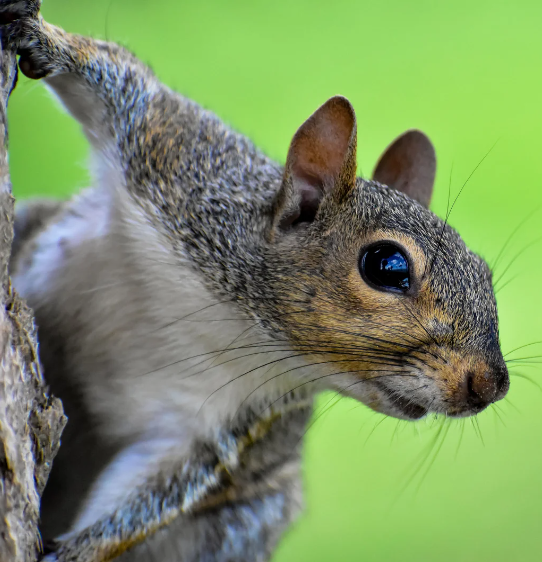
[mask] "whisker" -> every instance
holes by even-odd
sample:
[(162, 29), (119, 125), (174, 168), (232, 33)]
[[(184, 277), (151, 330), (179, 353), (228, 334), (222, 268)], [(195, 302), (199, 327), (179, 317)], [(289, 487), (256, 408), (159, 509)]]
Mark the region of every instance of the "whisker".
[(521, 361), (529, 360), (542, 359), (542, 355), (532, 355), (534, 356), (530, 356), (515, 358), (505, 360), (506, 363)]
[[(251, 369), (237, 376), (223, 384), (213, 391), (203, 402), (198, 411), (198, 414), (209, 399), (221, 390), (230, 384), (243, 377), (266, 366), (277, 363), (286, 359), (299, 357), (305, 354), (301, 354), (299, 355), (295, 355), (268, 362)], [(289, 372), (296, 370), (305, 368), (316, 365), (323, 365), (327, 364), (340, 363), (344, 361), (342, 358), (337, 360), (329, 361), (324, 361), (308, 365), (304, 364), (293, 367)], [(370, 371), (371, 372), (380, 372), (375, 369), (364, 369), (366, 370), (345, 371), (345, 373)], [(398, 366), (396, 363), (387, 363), (383, 361), (374, 363), (384, 365)], [(330, 375), (324, 375), (313, 380), (313, 382), (320, 379)], [(279, 375), (275, 375), (272, 379), (286, 373), (282, 373)], [(299, 388), (307, 383), (304, 383), (295, 389)]]
[[(498, 142), (498, 139), (483, 157), (480, 161), (475, 167), (471, 173), (467, 178), (456, 196), (446, 216), (439, 238), (437, 242), (437, 246), (432, 258), (430, 267), (428, 271), (432, 271), (434, 264), (441, 246), (442, 239), (450, 216), (453, 209), (458, 199), (462, 193), (467, 184), (473, 176), (478, 169), (486, 159), (493, 150)], [(424, 278), (426, 272), (424, 270)]]
[[(273, 341), (265, 340), (262, 342), (252, 343), (194, 355), (174, 361), (147, 372), (140, 376), (145, 376), (187, 361), (191, 359), (195, 359), (215, 354), (221, 354), (226, 352), (257, 348), (267, 348), (263, 351), (259, 351), (224, 361), (220, 365), (251, 356), (267, 352), (271, 353), (280, 351), (284, 352), (301, 351), (301, 355), (312, 354), (341, 354), (354, 359), (366, 358), (371, 359), (379, 359), (383, 357), (392, 356), (394, 357), (398, 355), (398, 351), (359, 345), (350, 345), (338, 351), (335, 345), (329, 344), (327, 345), (320, 342), (314, 342), (319, 347), (311, 347), (312, 340), (305, 340), (306, 346), (296, 345), (294, 349), (291, 348), (270, 350), (266, 349), (284, 345), (284, 341)], [(188, 378), (207, 371), (205, 369), (189, 375), (183, 378)], [(425, 353), (425, 351), (413, 347), (411, 353)], [(358, 352), (362, 352), (371, 351), (372, 353), (360, 356)], [(397, 341), (392, 344), (401, 345)]]
[(539, 345), (542, 344), (542, 340), (541, 340), (519, 346), (509, 351), (502, 356), (505, 358), (509, 355), (521, 349), (535, 345)]
[(354, 382), (351, 386), (361, 383), (387, 377), (417, 377), (417, 375), (405, 374), (403, 373), (409, 373), (409, 371), (398, 371), (398, 372), (386, 370), (364, 369), (357, 369), (359, 370), (347, 371), (340, 371), (323, 375), (304, 382), (281, 395), (260, 412), (261, 416), (268, 409), (288, 395), (298, 390), (304, 386), (318, 381), (324, 378), (349, 374), (354, 374), (362, 372), (378, 372), (391, 373), (387, 375), (378, 375), (374, 377), (370, 377), (366, 379), (362, 379)]
[(506, 240), (504, 244), (499, 252), (491, 269), (493, 272), (497, 267), (499, 262), (509, 244), (517, 233), (519, 232), (524, 225), (526, 223), (540, 210), (541, 206), (537, 206), (536, 208), (529, 213), (527, 215), (513, 230)]
[(418, 485), (416, 489), (416, 493), (418, 493), (423, 483), (440, 452), (447, 436), (450, 428), (451, 424), (446, 418), (444, 421), (439, 432), (439, 436), (442, 430), (442, 426), (446, 428), (440, 440), (437, 444), (436, 448), (433, 452), (432, 457), (426, 467), (421, 477)]
[[(342, 394), (351, 388), (367, 380), (372, 380), (375, 378), (381, 378), (396, 375), (393, 373), (389, 375), (383, 375), (364, 380), (364, 379), (356, 381), (341, 388), (340, 390), (336, 391), (335, 395), (327, 402), (324, 407), (328, 405), (332, 400), (338, 397), (338, 400), (322, 412), (314, 419), (311, 422), (307, 427), (293, 449), (292, 448), (292, 452), (296, 450), (300, 442), (304, 439), (308, 432), (321, 417), (326, 413), (334, 406), (344, 397)], [(378, 422), (369, 435), (365, 443), (366, 444), (370, 436), (381, 423), (385, 420), (390, 418), (387, 416), (383, 416), (381, 420)]]
[[(453, 169), (454, 165), (452, 161), (449, 178), (447, 204), (444, 224), (443, 225), (437, 241), (437, 246), (435, 251), (435, 255), (439, 251), (439, 247), (447, 224), (450, 210), (450, 204), (451, 188), (453, 173)], [(424, 270), (422, 278), (426, 277), (427, 270), (427, 266), (429, 262), (429, 256), (427, 256), (425, 261)]]
[[(410, 473), (400, 491), (396, 496), (393, 502), (391, 507), (396, 504), (399, 499), (406, 491), (417, 475), (419, 475), (420, 471), (430, 457), (432, 452), (440, 437), (443, 430), (444, 420), (443, 420), (433, 439), (426, 448), (427, 452), (422, 458), (422, 459), (415, 463), (414, 464), (413, 468), (409, 471)], [(437, 418), (434, 419), (437, 421)]]
[(459, 439), (455, 453), (455, 460), (457, 460), (461, 443), (463, 439), (465, 430), (465, 418), (461, 419), (461, 424), (460, 435)]
[(530, 248), (534, 245), (538, 243), (542, 240), (542, 237), (538, 237), (533, 241), (528, 244), (521, 250), (515, 254), (498, 278), (494, 282), (494, 288), (497, 288), (499, 283), (503, 277), (508, 271), (510, 268), (517, 260), (522, 255)]
[[(534, 380), (530, 377), (522, 373), (514, 372), (510, 372), (511, 376), (512, 376), (526, 380), (535, 386), (536, 386), (539, 391), (542, 392), (542, 386), (541, 386)], [(504, 398), (510, 403), (508, 396)]]
[(364, 441), (364, 448), (368, 443), (371, 437), (376, 431), (381, 424), (386, 420), (390, 418), (384, 414), (380, 414), (381, 418), (381, 419), (376, 422)]
[(518, 413), (521, 414), (521, 412), (517, 406), (512, 402), (508, 394), (503, 400), (515, 410), (517, 414)]
[(517, 274), (508, 279), (507, 281), (500, 285), (496, 288), (494, 286), (494, 293), (495, 295), (501, 292), (504, 288), (510, 284), (519, 277), (519, 274)]
[(499, 404), (494, 403), (490, 406), (492, 406), (492, 410), (502, 425), (506, 428), (506, 425), (500, 413), (500, 409), (498, 405)]
[(475, 430), (475, 432), (481, 441), (484, 446), (485, 446), (485, 442), (482, 435), (479, 423), (478, 417), (479, 416), (475, 415), (470, 417), (471, 422)]

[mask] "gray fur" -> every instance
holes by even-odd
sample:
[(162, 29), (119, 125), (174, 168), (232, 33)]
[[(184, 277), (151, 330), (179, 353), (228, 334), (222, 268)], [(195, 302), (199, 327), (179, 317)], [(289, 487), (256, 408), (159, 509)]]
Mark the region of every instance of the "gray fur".
[[(144, 560), (149, 552), (161, 560), (267, 560), (285, 528), (293, 521), (301, 506), (299, 470), (300, 447), (315, 392), (329, 388), (357, 398), (382, 413), (410, 419), (432, 412), (454, 416), (473, 415), (506, 393), (509, 379), (499, 346), (497, 314), (490, 272), (484, 261), (469, 250), (456, 232), (419, 203), (392, 188), (355, 177), (355, 112), (344, 98), (332, 98), (301, 127), (289, 151), (310, 151), (287, 162), (319, 163), (323, 183), (314, 186), (314, 177), (296, 168), (296, 182), (290, 181), (291, 170), (275, 163), (212, 114), (160, 84), (148, 68), (119, 46), (69, 34), (42, 21), (37, 1), (0, 1), (3, 38), (19, 45), (21, 70), (31, 77), (44, 79), (82, 126), (94, 149), (96, 182), (39, 227), (24, 230), (12, 272), (16, 286), (35, 309), (47, 382), (63, 400), (70, 422), (42, 507), (46, 535), (63, 533), (46, 560), (73, 561)], [(409, 256), (413, 289), (401, 296), (369, 287), (359, 274), (360, 257), (369, 244), (384, 240), (400, 245)], [(422, 174), (424, 185), (408, 184), (408, 192), (427, 202), (435, 155), (424, 140), (424, 150), (432, 159)], [(306, 202), (306, 186), (317, 214), (296, 213)], [(325, 153), (335, 157), (333, 173), (327, 173)], [(282, 220), (286, 212), (310, 221)]]

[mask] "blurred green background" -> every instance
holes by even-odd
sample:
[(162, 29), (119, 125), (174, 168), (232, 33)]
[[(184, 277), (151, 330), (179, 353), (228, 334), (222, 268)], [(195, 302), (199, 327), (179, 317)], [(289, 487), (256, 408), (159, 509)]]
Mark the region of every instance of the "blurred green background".
[[(277, 159), (283, 162), (291, 136), (303, 120), (329, 96), (340, 93), (350, 98), (358, 114), (360, 174), (369, 176), (379, 154), (396, 135), (413, 126), (425, 130), (436, 144), (439, 166), (433, 211), (445, 215), (449, 184), (453, 197), (490, 148), (496, 145), (468, 182), (450, 217), (470, 245), (492, 263), (510, 234), (520, 225), (497, 269), (502, 289), (498, 292), (503, 352), (542, 339), (541, 255), (542, 152), (542, 3), (537, 1), (467, 0), (440, 2), (433, 0), (347, 0), (323, 1), (277, 0), (271, 2), (203, 0), (44, 0), (44, 17), (68, 30), (122, 42), (152, 66), (162, 81), (211, 109)], [(396, 561), (542, 561), (542, 410), (541, 371), (537, 358), (542, 346), (533, 345), (511, 353), (512, 388), (506, 400), (473, 420), (424, 420), (415, 424), (388, 419), (346, 399), (337, 402), (331, 394), (320, 399), (320, 414), (308, 432), (304, 465), (307, 511), (282, 542), (274, 562), (341, 560)], [(77, 126), (40, 85), (22, 78), (10, 102), (10, 161), (15, 194), (20, 197), (42, 194), (66, 196), (87, 184), (87, 146)]]

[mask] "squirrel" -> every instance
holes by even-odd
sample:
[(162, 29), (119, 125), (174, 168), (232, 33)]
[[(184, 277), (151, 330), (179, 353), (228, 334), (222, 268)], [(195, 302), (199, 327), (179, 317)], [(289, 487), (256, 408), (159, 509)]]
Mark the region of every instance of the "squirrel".
[(300, 126), (292, 139), (284, 167), (276, 163), (207, 110), (167, 88), (132, 53), (115, 44), (68, 33), (42, 20), (39, 0), (0, 0), (1, 41), (19, 49), (19, 69), (30, 78), (43, 79), (82, 127), (92, 147), (94, 186), (64, 202), (36, 201), (18, 209), (11, 273), (14, 286), (35, 311), (44, 374), (52, 392), (62, 398), (69, 421), (42, 503), (42, 535), (50, 541), (44, 553), (46, 562), (102, 562), (113, 560), (212, 561), (267, 561), (283, 533), (303, 509), (299, 460), (315, 393), (329, 389), (362, 402), (379, 413), (415, 421), (430, 413), (457, 417), (474, 415), (505, 396), (510, 382), (499, 344), (497, 311), (490, 269), (482, 258), (467, 248), (458, 233), (428, 209), (437, 165), (433, 145), (423, 133), (413, 130), (399, 137), (383, 154), (370, 181), (356, 176), (356, 117), (351, 103), (339, 95), (328, 100)]

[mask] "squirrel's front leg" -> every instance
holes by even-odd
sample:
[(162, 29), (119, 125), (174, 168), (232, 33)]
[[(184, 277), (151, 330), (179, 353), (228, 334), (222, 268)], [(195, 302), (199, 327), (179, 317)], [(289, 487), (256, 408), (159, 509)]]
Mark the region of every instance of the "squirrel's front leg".
[[(164, 539), (176, 555), (175, 559), (190, 562), (201, 560), (267, 560), (281, 534), (297, 511), (297, 474), (298, 450), (293, 454), (292, 463), (271, 472), (269, 486), (262, 482), (248, 481), (236, 471), (247, 462), (247, 454), (263, 435), (258, 434), (266, 424), (256, 423), (243, 437), (226, 431), (213, 443), (202, 443), (194, 447), (189, 457), (177, 460), (175, 444), (136, 444), (119, 454), (92, 492), (72, 531), (51, 544), (42, 562), (109, 562), (128, 550), (137, 549), (138, 544), (147, 541), (146, 556), (156, 547), (160, 553), (160, 541)], [(163, 453), (159, 462), (153, 457), (162, 446)], [(166, 528), (166, 533), (159, 536), (156, 531)], [(136, 551), (133, 559), (140, 560)]]
[(162, 453), (162, 460), (153, 459), (160, 449), (149, 443), (135, 444), (119, 454), (103, 476), (95, 485), (87, 503), (71, 531), (50, 543), (46, 549), (44, 562), (108, 562), (151, 537), (160, 529), (179, 519), (193, 514), (199, 502), (210, 495), (221, 491), (228, 480), (228, 458), (235, 456), (235, 442), (227, 451), (229, 457), (223, 459), (209, 448), (203, 448), (190, 459), (176, 459), (175, 455)]
[[(39, 12), (41, 0), (0, 0), (0, 28), (3, 42), (16, 45), (20, 58), (19, 65), (22, 72), (30, 78), (42, 78), (54, 90), (70, 113), (82, 124), (85, 133), (95, 149), (105, 154), (108, 161), (116, 160), (129, 181), (131, 169), (143, 176), (142, 169), (146, 166), (163, 177), (171, 175), (176, 163), (163, 158), (172, 134), (166, 135), (164, 124), (182, 112), (182, 99), (158, 82), (153, 73), (130, 52), (116, 44), (68, 33), (44, 21)], [(180, 131), (183, 127), (175, 126), (174, 131)], [(132, 178), (137, 184), (138, 178)]]

